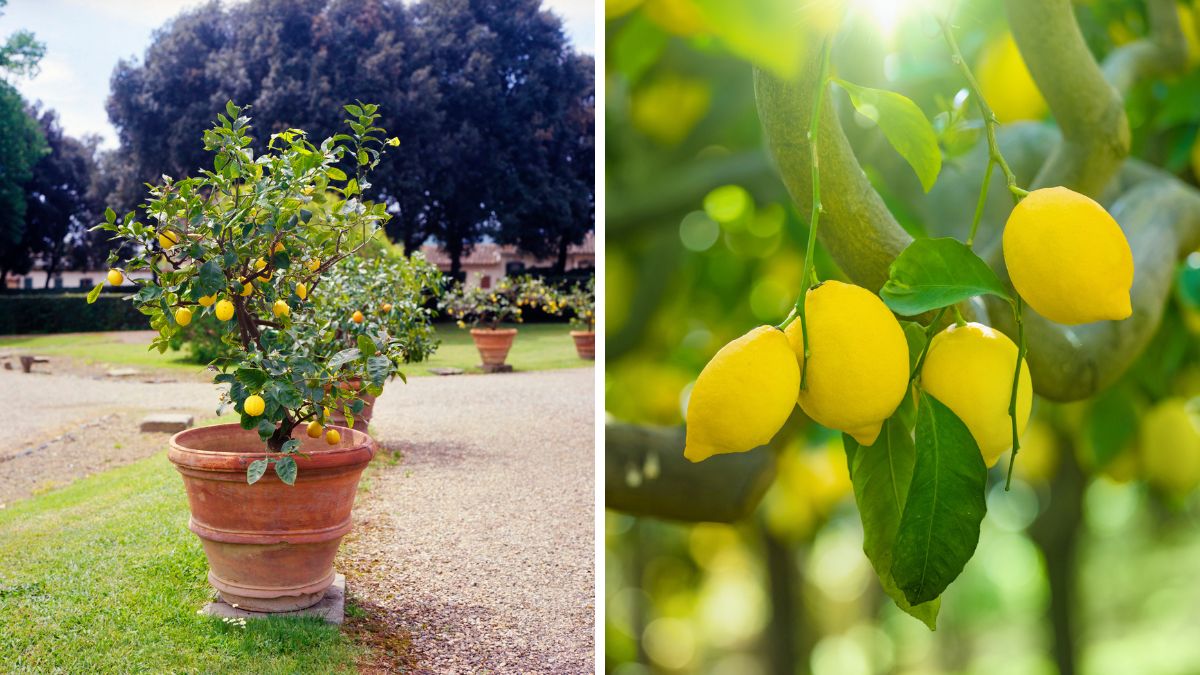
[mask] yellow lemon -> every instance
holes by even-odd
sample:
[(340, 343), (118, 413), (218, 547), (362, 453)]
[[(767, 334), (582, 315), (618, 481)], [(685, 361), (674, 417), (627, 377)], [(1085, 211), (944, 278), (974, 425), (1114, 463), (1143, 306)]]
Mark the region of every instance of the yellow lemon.
[(272, 249), (272, 254), (277, 253), (284, 250), (285, 246), (282, 242), (277, 242)]
[[(381, 308), (383, 313), (389, 313), (392, 308), (392, 304), (388, 303), (384, 303)], [(520, 313), (519, 309), (516, 313)]]
[(312, 272), (316, 272), (320, 267), (321, 263), (319, 259), (315, 258), (307, 262), (307, 268)]
[(1052, 321), (1072, 325), (1104, 320), (1120, 320), (1131, 316), (1130, 291), (1134, 275), (1134, 263), (1129, 245), (1120, 227), (1102, 206), (1086, 196), (1062, 187), (1034, 190), (1012, 210), (1002, 236), (1004, 258), (1013, 286), (1035, 311)]
[[(804, 300), (811, 358), (807, 368), (805, 389), (799, 390), (798, 403), (807, 415), (821, 425), (848, 433), (863, 445), (873, 445), (885, 420), (892, 415), (908, 391), (909, 371), (908, 345), (902, 329), (894, 316), (877, 296), (861, 287), (836, 281), (827, 281), (810, 289)], [(800, 319), (796, 317), (787, 328), (787, 336), (799, 365), (804, 362), (803, 329)]]
[(321, 436), (323, 432), (323, 428), (321, 424), (314, 420), (307, 425), (306, 430), (307, 435), (311, 438), (317, 438)]
[(220, 302), (216, 303), (215, 312), (216, 317), (221, 321), (226, 321), (232, 318), (235, 312), (234, 304), (228, 300), (221, 300)]
[(244, 297), (249, 296), (253, 292), (253, 288), (252, 284), (247, 282), (243, 284), (243, 286), (240, 295)]
[(296, 295), (301, 299), (306, 299), (307, 295), (307, 286), (302, 282), (296, 284), (295, 291)]
[(325, 438), (326, 442), (330, 445), (336, 445), (341, 441), (340, 433), (335, 429), (330, 428), (325, 433)]
[(328, 419), (332, 417), (332, 412), (331, 408), (327, 407), (323, 407), (324, 419)]
[[(970, 430), (987, 465), (994, 466), (1002, 454), (1011, 448), (1012, 435), (1011, 418), (1008, 412), (1018, 347), (1006, 336), (982, 324), (968, 323), (961, 326), (952, 326), (937, 334), (931, 341), (921, 373), (922, 389), (952, 410)], [(1024, 430), (1029, 418), (1032, 404), (1032, 387), (1027, 362), (1022, 360), (1016, 407), (1018, 433)]]
[(1200, 483), (1200, 412), (1197, 408), (1199, 399), (1167, 398), (1155, 405), (1143, 418), (1140, 430), (1139, 456), (1144, 476), (1148, 482), (1170, 493), (1181, 494), (1189, 492)]
[(198, 303), (203, 307), (208, 307), (214, 304), (216, 300), (216, 294), (211, 294), (213, 295), (202, 296), (198, 299)]
[(772, 326), (759, 326), (721, 348), (703, 369), (693, 387), (688, 404), (686, 438), (684, 454), (687, 459), (698, 462), (716, 454), (748, 451), (768, 442), (786, 421), (793, 407), (799, 384), (799, 368), (784, 334)]
[(356, 310), (351, 317), (353, 321), (357, 324), (361, 324), (364, 320), (364, 316), (361, 311)]
[(124, 280), (124, 276), (122, 272), (116, 269), (108, 270), (106, 277), (109, 284), (113, 286), (118, 286), (122, 284)]
[(191, 322), (192, 312), (187, 307), (176, 309), (174, 317), (177, 324), (181, 326), (186, 326)]
[(258, 258), (255, 262), (255, 270), (261, 270), (265, 268), (267, 264), (266, 260), (263, 258)]
[(262, 414), (265, 408), (265, 401), (260, 395), (252, 395), (247, 397), (243, 403), (243, 409), (246, 414), (250, 416), (257, 416)]
[(272, 307), (273, 314), (277, 317), (286, 316), (290, 314), (290, 308), (284, 300), (277, 300)]
[(1028, 482), (1035, 483), (1048, 483), (1053, 477), (1057, 470), (1059, 455), (1058, 443), (1053, 429), (1045, 421), (1032, 421), (1025, 432), (1021, 436), (1021, 443), (1014, 470), (1017, 475)]
[(982, 94), (1001, 122), (1006, 123), (1027, 120), (1039, 120), (1046, 115), (1047, 105), (1028, 69), (1011, 34), (1006, 32), (989, 41), (975, 70)]
[(169, 250), (179, 243), (179, 236), (176, 232), (169, 230), (164, 230), (158, 234), (158, 242), (161, 248), (165, 250)]

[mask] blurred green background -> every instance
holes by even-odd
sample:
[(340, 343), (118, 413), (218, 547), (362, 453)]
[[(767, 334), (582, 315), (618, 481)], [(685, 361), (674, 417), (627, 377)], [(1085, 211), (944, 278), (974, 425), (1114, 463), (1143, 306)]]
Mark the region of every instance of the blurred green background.
[[(980, 547), (959, 580), (946, 592), (936, 633), (901, 612), (884, 596), (868, 562), (839, 437), (795, 414), (761, 462), (738, 456), (693, 484), (696, 492), (681, 496), (672, 477), (689, 470), (674, 455), (670, 437), (641, 445), (611, 431), (616, 426), (679, 427), (690, 384), (717, 348), (755, 325), (782, 321), (799, 290), (808, 216), (793, 209), (763, 147), (747, 60), (769, 65), (793, 27), (770, 19), (812, 2), (757, 0), (758, 21), (713, 21), (714, 3), (703, 0), (609, 0), (606, 36), (606, 408), (609, 418), (607, 495), (606, 533), (605, 670), (623, 675), (654, 672), (871, 674), (876, 673), (1200, 673), (1199, 500), (1200, 467), (1200, 252), (1181, 264), (1163, 324), (1136, 366), (1113, 387), (1092, 400), (1062, 406), (1037, 399), (1010, 493), (999, 484), (1007, 459), (993, 471)], [(981, 126), (930, 12), (947, 12), (948, 3), (855, 1), (834, 49), (837, 72), (859, 84), (895, 90), (912, 98), (933, 121), (944, 152), (943, 180), (976, 160)], [(1200, 168), (1200, 48), (1192, 4), (1177, 5), (1192, 59), (1187, 74), (1140, 83), (1126, 99), (1135, 155), (1195, 185)], [(1002, 3), (975, 0), (956, 7), (956, 34), (993, 108), (1004, 124), (1054, 124), (1008, 33)], [(902, 225), (916, 236), (933, 233), (948, 211), (967, 226), (978, 188), (955, 190), (952, 182), (923, 196), (913, 174), (838, 93), (840, 119), (868, 175)], [(1097, 59), (1148, 31), (1144, 2), (1129, 0), (1075, 2), (1077, 20)], [(740, 480), (758, 474), (767, 492), (747, 487), (725, 511), (733, 524), (684, 522), (676, 517), (704, 503), (706, 481)], [(1036, 163), (1047, 149), (1014, 143), (1013, 166)], [(823, 279), (843, 276), (820, 248), (816, 262)], [(999, 227), (985, 225), (978, 240), (984, 248), (997, 240)]]

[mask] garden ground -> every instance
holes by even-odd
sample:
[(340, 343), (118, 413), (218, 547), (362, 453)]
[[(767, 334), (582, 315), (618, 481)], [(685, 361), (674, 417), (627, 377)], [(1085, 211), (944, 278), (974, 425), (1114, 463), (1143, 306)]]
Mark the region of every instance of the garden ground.
[[(369, 470), (355, 510), (359, 525), (343, 546), (337, 566), (348, 575), (348, 624), (342, 632), (311, 620), (270, 620), (240, 628), (194, 614), (210, 596), (200, 544), (186, 528), (187, 507), (179, 477), (164, 457), (165, 435), (138, 434), (136, 424), (145, 410), (176, 406), (206, 419), (216, 405), (212, 387), (200, 381), (155, 382), (98, 380), (79, 374), (30, 375), (0, 369), (0, 423), (10, 430), (0, 447), (0, 487), (10, 496), (0, 498), (0, 626), (0, 660), (19, 670), (329, 672), (361, 670), (591, 672), (593, 648), (593, 368), (552, 372), (418, 379), (392, 385), (380, 399), (372, 432), (386, 450)], [(54, 477), (32, 485), (19, 479), (43, 464), (54, 468)], [(62, 488), (73, 477), (98, 471)]]

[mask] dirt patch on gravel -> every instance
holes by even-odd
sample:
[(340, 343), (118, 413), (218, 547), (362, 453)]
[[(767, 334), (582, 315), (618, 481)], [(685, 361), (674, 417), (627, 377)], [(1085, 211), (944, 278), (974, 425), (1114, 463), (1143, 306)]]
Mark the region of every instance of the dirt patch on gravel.
[(20, 447), (0, 449), (0, 505), (62, 487), (84, 476), (120, 466), (154, 454), (167, 448), (169, 433), (143, 433), (138, 430), (140, 415), (126, 410), (106, 414), (81, 424), (68, 426), (58, 433)]

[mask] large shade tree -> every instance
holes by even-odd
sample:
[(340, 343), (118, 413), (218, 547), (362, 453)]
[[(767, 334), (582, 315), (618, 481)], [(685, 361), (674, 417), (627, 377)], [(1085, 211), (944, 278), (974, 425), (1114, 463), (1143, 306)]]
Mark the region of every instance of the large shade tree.
[[(118, 176), (110, 200), (123, 211), (136, 206), (142, 184), (164, 174), (179, 176), (203, 161), (201, 140), (188, 130), (204, 126), (227, 99), (252, 105), (260, 138), (289, 127), (303, 127), (318, 135), (332, 130), (338, 122), (325, 112), (356, 99), (380, 102), (383, 127), (397, 132), (403, 145), (380, 165), (367, 194), (385, 200), (394, 215), (388, 233), (411, 249), (432, 236), (445, 245), (457, 273), (462, 256), (486, 235), (521, 244), (580, 240), (580, 221), (590, 230), (591, 181), (567, 181), (579, 194), (567, 198), (542, 194), (563, 192), (563, 176), (581, 164), (561, 153), (579, 154), (578, 143), (591, 144), (591, 129), (576, 121), (592, 87), (591, 58), (575, 54), (564, 36), (559, 19), (541, 9), (539, 0), (523, 0), (500, 4), (475, 0), (448, 0), (407, 5), (397, 0), (255, 0), (227, 7), (213, 2), (180, 15), (159, 32), (141, 60), (120, 62), (113, 75), (108, 111), (121, 139)], [(536, 238), (511, 234), (532, 220), (530, 205), (557, 201), (589, 204), (573, 210), (582, 216), (554, 218), (564, 230)], [(570, 127), (577, 145), (568, 144), (560, 127)]]

